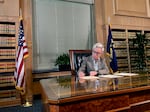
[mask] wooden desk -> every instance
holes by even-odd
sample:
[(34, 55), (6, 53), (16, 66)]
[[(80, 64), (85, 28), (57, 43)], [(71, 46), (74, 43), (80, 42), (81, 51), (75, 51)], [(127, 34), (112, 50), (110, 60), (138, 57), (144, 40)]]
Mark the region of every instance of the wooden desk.
[(58, 77), (52, 77), (54, 78), (40, 80), (40, 83), (42, 87), (42, 91), (43, 107), (43, 112), (145, 112), (150, 109), (150, 86), (147, 81), (144, 83), (138, 84), (133, 86), (125, 84), (123, 87), (122, 84), (124, 84), (123, 80), (127, 81), (127, 79), (119, 79), (116, 86), (115, 87), (111, 85), (110, 80), (105, 81), (105, 85), (104, 83), (102, 84), (102, 79), (98, 80), (99, 81), (99, 85), (101, 85), (96, 87), (95, 85), (97, 85), (97, 80), (88, 80), (84, 81), (81, 83), (79, 81), (75, 81), (75, 78), (72, 76), (62, 76)]
[(41, 89), (39, 88), (41, 88), (39, 80), (44, 79), (45, 79), (56, 76), (65, 76), (69, 74), (71, 75), (71, 71), (63, 71), (59, 72), (55, 72), (41, 73), (34, 73), (33, 76), (33, 86), (32, 91), (33, 89), (33, 95), (40, 95), (41, 93)]

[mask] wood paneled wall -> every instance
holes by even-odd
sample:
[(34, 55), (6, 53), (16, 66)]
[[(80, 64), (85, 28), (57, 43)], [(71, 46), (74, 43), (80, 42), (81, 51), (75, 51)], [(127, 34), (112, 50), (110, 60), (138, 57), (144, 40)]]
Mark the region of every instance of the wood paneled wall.
[[(110, 22), (112, 27), (115, 28), (119, 28), (138, 29), (150, 29), (150, 22), (149, 5), (149, 0), (131, 0), (133, 1), (127, 0), (95, 0), (95, 17), (96, 23), (95, 21), (96, 27), (96, 31), (97, 41), (104, 43), (104, 45), (106, 45), (107, 33), (108, 18), (110, 18)], [(26, 61), (25, 63), (26, 67), (26, 71), (27, 77), (26, 77), (28, 84), (27, 82), (28, 91), (28, 95), (29, 97), (32, 96), (32, 0), (20, 0), (20, 6), (22, 10), (23, 14), (24, 22), (25, 33), (27, 41), (27, 43), (29, 46), (29, 57)], [(136, 2), (136, 6), (135, 4)]]
[(107, 33), (107, 27), (110, 21), (110, 23), (112, 28), (134, 29), (137, 30), (149, 30), (150, 28), (150, 1), (148, 0), (95, 0), (95, 3), (96, 27), (97, 40), (104, 43), (104, 45), (106, 45)]
[(19, 16), (19, 6), (18, 8), (19, 4), (19, 0), (0, 0), (0, 16)]

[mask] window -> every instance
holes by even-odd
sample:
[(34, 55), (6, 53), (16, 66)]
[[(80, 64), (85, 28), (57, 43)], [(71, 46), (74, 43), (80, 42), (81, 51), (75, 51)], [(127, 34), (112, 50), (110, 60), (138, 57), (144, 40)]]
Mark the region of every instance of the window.
[(93, 8), (93, 4), (89, 2), (88, 4), (87, 2), (92, 0), (85, 0), (83, 4), (80, 2), (81, 0), (69, 0), (34, 0), (33, 3), (33, 69), (34, 71), (39, 70), (57, 70), (57, 68), (54, 64), (55, 60), (57, 56), (63, 53), (69, 53), (69, 49), (91, 49), (92, 46), (95, 41), (94, 27)]

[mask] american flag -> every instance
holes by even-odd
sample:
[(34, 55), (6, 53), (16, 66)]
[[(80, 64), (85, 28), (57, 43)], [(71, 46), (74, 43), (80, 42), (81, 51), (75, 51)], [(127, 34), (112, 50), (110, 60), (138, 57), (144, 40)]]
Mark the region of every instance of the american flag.
[(18, 37), (18, 43), (16, 55), (16, 64), (15, 68), (16, 67), (15, 69), (14, 78), (16, 86), (16, 89), (20, 90), (22, 94), (25, 93), (25, 75), (24, 64), (24, 60), (28, 55), (28, 50), (24, 35), (23, 21), (21, 17), (20, 20), (19, 32)]

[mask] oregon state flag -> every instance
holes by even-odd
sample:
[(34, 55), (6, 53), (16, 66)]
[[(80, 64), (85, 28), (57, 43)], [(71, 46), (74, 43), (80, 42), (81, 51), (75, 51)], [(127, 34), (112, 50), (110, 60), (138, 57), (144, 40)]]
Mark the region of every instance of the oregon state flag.
[(117, 72), (118, 68), (116, 55), (115, 50), (113, 46), (113, 41), (111, 29), (109, 24), (108, 30), (108, 34), (107, 47), (107, 52), (106, 50), (108, 57), (109, 55), (110, 61), (111, 72), (114, 72), (112, 73)]

